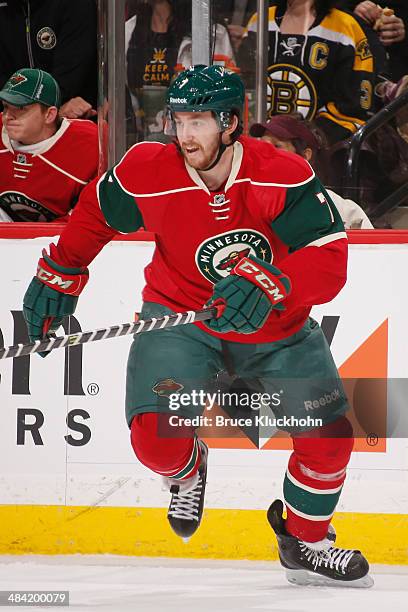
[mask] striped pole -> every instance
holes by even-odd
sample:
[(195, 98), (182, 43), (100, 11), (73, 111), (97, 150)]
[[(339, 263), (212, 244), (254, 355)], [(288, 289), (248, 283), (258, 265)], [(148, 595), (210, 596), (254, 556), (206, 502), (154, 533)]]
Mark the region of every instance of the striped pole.
[(196, 311), (189, 311), (182, 313), (177, 313), (159, 318), (153, 318), (145, 320), (139, 320), (133, 323), (128, 323), (86, 332), (57, 337), (49, 337), (26, 344), (19, 344), (0, 349), (0, 359), (12, 358), (16, 358), (41, 352), (48, 352), (59, 348), (79, 345), (106, 339), (129, 335), (149, 332), (211, 319), (216, 318), (218, 313), (217, 306)]

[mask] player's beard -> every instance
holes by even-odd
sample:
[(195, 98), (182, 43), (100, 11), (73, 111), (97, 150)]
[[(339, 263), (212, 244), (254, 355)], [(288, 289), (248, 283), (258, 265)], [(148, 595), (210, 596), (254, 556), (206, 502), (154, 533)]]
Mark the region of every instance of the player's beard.
[[(203, 171), (210, 166), (215, 159), (218, 153), (220, 142), (218, 141), (211, 146), (207, 146), (206, 151), (200, 144), (196, 143), (185, 145), (181, 148), (182, 155), (183, 155), (187, 163), (193, 168), (199, 171)], [(197, 148), (197, 151), (190, 155), (185, 149)]]

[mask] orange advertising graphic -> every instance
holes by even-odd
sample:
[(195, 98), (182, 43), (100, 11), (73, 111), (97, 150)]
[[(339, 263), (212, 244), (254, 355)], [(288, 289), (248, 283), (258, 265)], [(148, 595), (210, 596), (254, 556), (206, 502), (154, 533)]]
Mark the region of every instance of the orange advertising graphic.
[[(339, 368), (340, 373), (351, 408), (347, 415), (353, 427), (355, 438), (354, 451), (361, 452), (386, 452), (387, 400), (388, 350), (388, 320), (386, 320), (367, 337), (364, 341), (346, 360)], [(291, 450), (292, 446), (290, 438), (287, 433), (280, 431), (274, 433), (268, 438), (262, 438), (258, 432), (249, 434), (236, 427), (231, 427), (226, 433), (227, 437), (214, 436), (210, 428), (201, 427), (200, 434), (211, 448), (236, 449)], [(212, 416), (225, 413), (218, 406), (214, 406)]]

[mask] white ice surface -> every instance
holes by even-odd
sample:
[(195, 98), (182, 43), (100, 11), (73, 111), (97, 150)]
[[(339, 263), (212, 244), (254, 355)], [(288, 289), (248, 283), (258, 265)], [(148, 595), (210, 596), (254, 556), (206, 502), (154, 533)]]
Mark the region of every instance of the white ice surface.
[(263, 611), (286, 612), (313, 612), (317, 611), (338, 612), (381, 612), (385, 611), (400, 612), (408, 610), (408, 567), (374, 566), (371, 573), (376, 583), (372, 589), (331, 588), (323, 587), (298, 587), (288, 584), (278, 563), (234, 561), (160, 559), (111, 556), (43, 556), (0, 556), (0, 590), (70, 590), (70, 608), (18, 607), (22, 610), (72, 610), (76, 612), (106, 611), (113, 612), (238, 612)]

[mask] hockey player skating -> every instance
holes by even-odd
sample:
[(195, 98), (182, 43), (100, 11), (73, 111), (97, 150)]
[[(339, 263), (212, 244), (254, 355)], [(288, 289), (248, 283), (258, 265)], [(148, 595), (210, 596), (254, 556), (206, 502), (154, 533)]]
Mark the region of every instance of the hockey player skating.
[(143, 227), (156, 234), (156, 248), (151, 265), (147, 265), (142, 318), (157, 317), (179, 310), (196, 309), (216, 301), (226, 306), (221, 316), (207, 324), (202, 323), (158, 331), (134, 338), (128, 361), (126, 407), (132, 445), (138, 460), (165, 479), (171, 495), (168, 517), (172, 529), (182, 537), (190, 537), (199, 526), (203, 510), (208, 448), (182, 419), (199, 415), (204, 407), (193, 404), (179, 408), (177, 432), (169, 425), (175, 414), (169, 407), (169, 393), (190, 393), (207, 388), (224, 365), (225, 352), (239, 377), (257, 379), (266, 391), (283, 389), (282, 402), (273, 410), (280, 416), (305, 417), (310, 400), (315, 417), (323, 419), (323, 425), (310, 431), (292, 428), (293, 450), (283, 484), (287, 518), (282, 519), (282, 502), (274, 501), (267, 515), (278, 538), (280, 557), (291, 581), (299, 583), (319, 582), (355, 586), (371, 586), (367, 562), (359, 551), (336, 548), (328, 528), (341, 492), (353, 443), (351, 426), (345, 416), (347, 401), (322, 330), (308, 315), (312, 305), (327, 302), (339, 292), (346, 280), (347, 240), (339, 214), (308, 164), (302, 158), (253, 139), (240, 137), (244, 91), (240, 77), (217, 66), (196, 66), (180, 74), (168, 90), (167, 132), (175, 134), (175, 144), (143, 143), (134, 146), (113, 169), (85, 189), (57, 245), (40, 259), (37, 276), (32, 281), (24, 298), (24, 312), (31, 340), (59, 327), (62, 317), (73, 313), (79, 296), (88, 279), (87, 266), (113, 236)]

